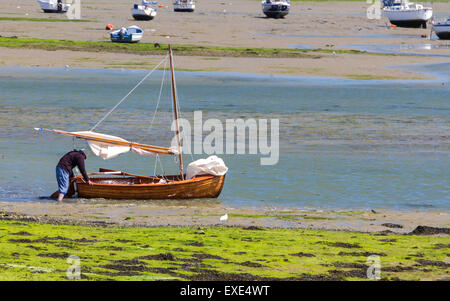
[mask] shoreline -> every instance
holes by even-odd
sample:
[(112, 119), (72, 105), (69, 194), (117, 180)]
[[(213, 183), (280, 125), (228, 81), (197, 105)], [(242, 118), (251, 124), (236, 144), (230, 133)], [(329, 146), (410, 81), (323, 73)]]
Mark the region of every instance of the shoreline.
[[(276, 207), (246, 208), (234, 208), (216, 204), (193, 204), (189, 202), (173, 203), (166, 203), (162, 201), (156, 203), (130, 202), (112, 203), (99, 202), (95, 203), (83, 203), (63, 201), (63, 203), (49, 202), (0, 202), (1, 219), (10, 219), (25, 220), (52, 224), (132, 227), (160, 227), (164, 226), (183, 227), (204, 227), (219, 226), (242, 227), (258, 227), (276, 229), (309, 229), (343, 231), (370, 233), (388, 231), (389, 233), (404, 234), (410, 233), (420, 226), (432, 227), (438, 229), (446, 229), (450, 232), (450, 212), (444, 211), (406, 211), (381, 209), (361, 210), (310, 210)], [(218, 218), (226, 213), (229, 215), (229, 220), (223, 224)]]
[[(400, 65), (390, 65), (380, 67), (389, 71), (394, 70), (408, 72), (416, 76), (409, 78), (407, 77), (403, 78), (401, 77), (393, 79), (388, 77), (380, 77), (367, 75), (360, 78), (356, 75), (350, 75), (346, 77), (335, 77), (324, 75), (306, 75), (302, 74), (294, 75), (265, 73), (265, 72), (256, 73), (233, 71), (228, 71), (200, 69), (191, 69), (175, 68), (174, 70), (178, 72), (196, 73), (198, 76), (213, 75), (228, 77), (260, 78), (263, 79), (296, 81), (305, 80), (322, 80), (353, 81), (366, 83), (369, 82), (379, 82), (385, 84), (389, 84), (388, 80), (393, 80), (397, 83), (405, 82), (428, 81), (448, 81), (450, 76), (441, 71), (420, 70), (422, 68), (432, 66), (436, 66), (449, 64), (448, 60), (441, 62), (421, 63), (423, 62)], [(74, 67), (69, 65), (61, 66), (40, 66), (0, 65), (0, 70), (10, 70), (20, 72), (30, 72), (42, 70), (51, 71), (88, 71), (97, 71), (138, 72), (148, 72), (149, 69), (136, 65), (136, 67), (130, 66), (91, 66)], [(162, 71), (163, 69), (157, 67), (156, 71)], [(14, 75), (3, 75), (6, 76), (16, 76)]]
[[(238, 63), (236, 67), (212, 66), (202, 68), (192, 68), (194, 65), (198, 67), (198, 61), (207, 61), (210, 57), (199, 57), (195, 58), (182, 56), (177, 58), (179, 67), (174, 68), (178, 72), (189, 72), (201, 74), (217, 74), (232, 77), (246, 77), (255, 78), (260, 77), (264, 79), (289, 80), (309, 79), (314, 80), (344, 80), (362, 82), (374, 82), (389, 83), (389, 81), (401, 82), (410, 81), (433, 81), (448, 80), (448, 76), (442, 72), (436, 71), (419, 70), (420, 67), (448, 64), (448, 61), (428, 62), (408, 62), (404, 64), (399, 64), (395, 62), (391, 65), (386, 64), (363, 74), (346, 74), (346, 71), (339, 72), (343, 74), (331, 74), (324, 70), (310, 69), (314, 71), (304, 73), (305, 69), (300, 72), (290, 71), (271, 72), (265, 68), (257, 68), (258, 62), (250, 62), (245, 58), (230, 58), (233, 60), (245, 62), (246, 66), (250, 63), (255, 64), (255, 68), (248, 72), (248, 68), (242, 68)], [(51, 64), (45, 64), (43, 65), (24, 62), (15, 64), (3, 64), (0, 60), (0, 69), (8, 69), (22, 71), (45, 69), (60, 71), (88, 71), (92, 70), (97, 71), (113, 70), (122, 71), (147, 71), (160, 60), (163, 56), (151, 56), (148, 63), (142, 64), (137, 63), (136, 65), (117, 62), (105, 64), (88, 62), (88, 64), (77, 62), (71, 65)], [(290, 59), (265, 58), (270, 62), (275, 63), (288, 64)], [(389, 75), (384, 74), (389, 70)], [(228, 58), (219, 58), (222, 60)], [(156, 70), (163, 70), (159, 68)]]

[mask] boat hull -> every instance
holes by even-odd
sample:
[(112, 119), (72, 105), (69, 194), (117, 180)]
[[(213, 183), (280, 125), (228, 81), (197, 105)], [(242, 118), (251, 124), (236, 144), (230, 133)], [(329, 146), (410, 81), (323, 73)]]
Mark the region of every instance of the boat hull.
[(136, 43), (140, 41), (140, 38), (138, 39), (129, 38), (131, 39), (125, 39), (115, 38), (111, 37), (111, 41), (117, 43)]
[(110, 38), (112, 42), (125, 43), (135, 43), (139, 42), (142, 38), (143, 35), (140, 33), (136, 33), (134, 34), (126, 35), (122, 37), (119, 36), (121, 35), (115, 34), (110, 34)]
[(436, 33), (436, 35), (437, 35), (439, 39), (446, 40), (450, 40), (450, 31), (446, 32)]
[(139, 14), (134, 14), (132, 15), (135, 20), (140, 21), (147, 21), (155, 19), (153, 18), (155, 17), (151, 15)]
[(446, 40), (450, 40), (450, 24), (448, 25), (434, 25), (433, 28), (434, 31), (439, 38), (439, 39)]
[(66, 13), (67, 11), (67, 10), (47, 9), (43, 9), (43, 12), (46, 13)]
[(432, 9), (425, 8), (421, 9), (401, 10), (384, 9), (384, 15), (389, 19), (390, 23), (399, 27), (416, 28), (421, 28), (419, 27), (426, 28), (427, 23), (431, 18), (433, 14)]
[(421, 20), (390, 20), (390, 23), (397, 26), (397, 27), (412, 28), (427, 28), (427, 21)]
[(290, 5), (289, 3), (284, 1), (280, 2), (264, 1), (262, 4), (262, 10), (265, 15), (270, 18), (282, 18), (288, 14), (290, 10)]
[(194, 12), (195, 8), (195, 3), (190, 1), (183, 1), (179, 2), (177, 1), (173, 4), (174, 10), (174, 12)]
[(194, 12), (194, 8), (174, 8), (174, 11), (177, 12)]
[(152, 7), (145, 7), (137, 5), (135, 5), (135, 7), (131, 9), (131, 11), (132, 15), (135, 20), (144, 21), (152, 20), (156, 16), (157, 12), (156, 10), (151, 8)]
[[(208, 175), (204, 176), (197, 176), (190, 180), (178, 181), (160, 184), (156, 182), (160, 178), (152, 177), (142, 177), (138, 176), (125, 178), (122, 183), (114, 182), (118, 180), (113, 177), (108, 177), (90, 178), (94, 185), (89, 185), (85, 183), (79, 178), (76, 180), (77, 184), (78, 197), (85, 198), (125, 199), (139, 199), (143, 200), (160, 199), (185, 199), (208, 198), (217, 198), (220, 194), (224, 184), (225, 176), (217, 176)], [(175, 179), (176, 176), (167, 176), (168, 179)], [(148, 183), (148, 181), (156, 181), (153, 183)], [(144, 183), (139, 184), (140, 180)]]
[(270, 18), (283, 18), (289, 13), (287, 12), (264, 12), (265, 15)]

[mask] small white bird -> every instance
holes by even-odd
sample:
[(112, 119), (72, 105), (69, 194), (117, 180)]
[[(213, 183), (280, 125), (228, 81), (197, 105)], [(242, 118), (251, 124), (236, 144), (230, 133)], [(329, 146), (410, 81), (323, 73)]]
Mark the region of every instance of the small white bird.
[(224, 222), (228, 220), (228, 214), (226, 214), (222, 216), (221, 215), (220, 220), (222, 222)]

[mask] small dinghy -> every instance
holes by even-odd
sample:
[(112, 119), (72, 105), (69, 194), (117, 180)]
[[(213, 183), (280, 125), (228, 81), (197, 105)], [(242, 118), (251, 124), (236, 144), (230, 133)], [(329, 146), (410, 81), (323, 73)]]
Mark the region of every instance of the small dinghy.
[(427, 23), (432, 17), (433, 11), (431, 7), (425, 7), (421, 4), (413, 3), (406, 0), (385, 0), (383, 10), (384, 15), (389, 19), (390, 23), (399, 27), (403, 27), (420, 28), (418, 27), (427, 28)]
[(263, 0), (262, 3), (262, 10), (265, 15), (270, 18), (282, 18), (288, 14), (290, 10), (290, 0)]
[(450, 40), (450, 19), (449, 17), (447, 21), (435, 22), (434, 22), (433, 26), (433, 30), (439, 38), (439, 39), (446, 40)]
[(122, 27), (122, 28), (111, 32), (110, 35), (111, 41), (113, 42), (130, 43), (134, 43), (139, 42), (142, 38), (143, 34), (143, 30), (142, 29), (134, 25), (126, 28)]
[(157, 2), (148, 2), (144, 0), (143, 0), (141, 4), (134, 4), (133, 8), (131, 10), (132, 15), (135, 20), (139, 20), (146, 21), (151, 20), (156, 16), (157, 12), (157, 8), (152, 6), (157, 5)]
[(193, 12), (195, 9), (195, 1), (193, 0), (176, 0), (173, 5), (174, 7), (174, 11), (177, 12)]
[(66, 4), (61, 0), (38, 0), (38, 4), (39, 3), (42, 10), (46, 13), (66, 13), (70, 6), (70, 4)]

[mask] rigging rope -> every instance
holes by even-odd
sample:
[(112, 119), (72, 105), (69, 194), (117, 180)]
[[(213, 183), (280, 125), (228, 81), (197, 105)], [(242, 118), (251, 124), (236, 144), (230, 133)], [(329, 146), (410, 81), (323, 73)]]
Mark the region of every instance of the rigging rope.
[(167, 58), (166, 56), (163, 72), (162, 79), (160, 88), (159, 95), (156, 107), (152, 118), (151, 123), (149, 127), (149, 132), (151, 131), (154, 120), (158, 109), (161, 98), (162, 93), (165, 79), (166, 68), (167, 64)]
[(141, 85), (143, 81), (151, 75), (161, 64), (167, 60), (168, 56), (167, 56), (150, 71), (145, 75), (143, 79), (134, 86), (116, 105), (99, 121), (89, 130), (92, 131), (102, 122), (122, 103), (135, 89)]
[(155, 178), (156, 176), (156, 172), (158, 159), (159, 157), (157, 153), (156, 156), (155, 160), (154, 173)]

